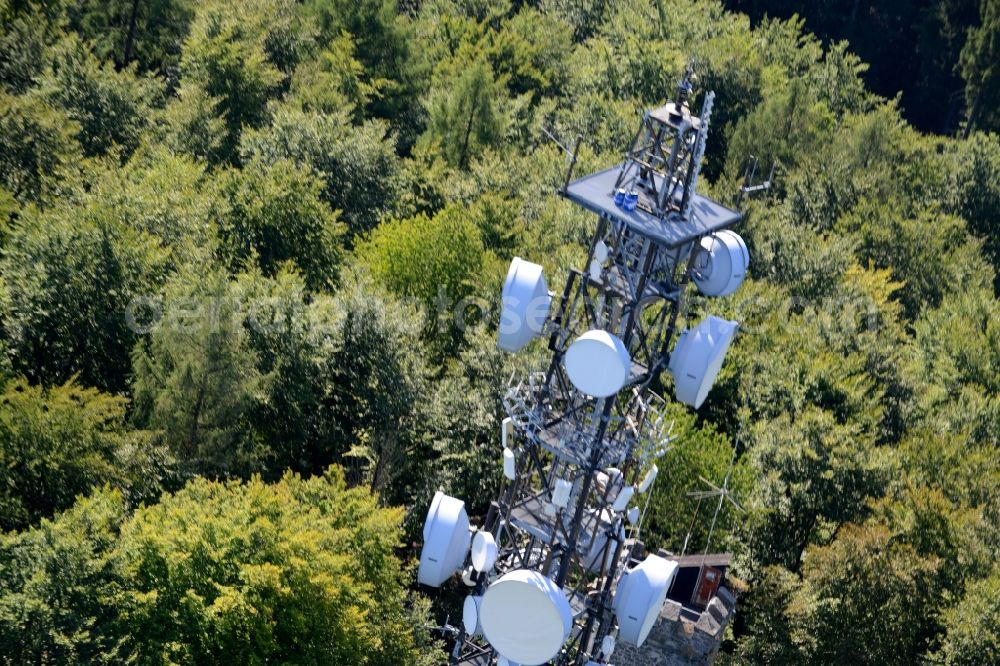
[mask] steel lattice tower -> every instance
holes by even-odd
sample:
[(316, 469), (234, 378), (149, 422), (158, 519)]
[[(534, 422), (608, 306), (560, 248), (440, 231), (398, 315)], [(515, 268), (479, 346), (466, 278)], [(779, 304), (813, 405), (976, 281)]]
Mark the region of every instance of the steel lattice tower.
[[(581, 666), (591, 661), (603, 663), (602, 639), (614, 630), (615, 618), (611, 608), (614, 586), (622, 571), (633, 564), (622, 492), (632, 493), (651, 460), (663, 452), (667, 437), (651, 382), (667, 368), (684, 292), (696, 270), (696, 250), (704, 237), (739, 222), (739, 213), (695, 192), (714, 95), (705, 94), (700, 117), (692, 115), (687, 105), (692, 88), (690, 71), (680, 85), (676, 100), (646, 113), (623, 163), (571, 182), (572, 166), (560, 195), (598, 215), (585, 270), (572, 270), (545, 326), (551, 358), (546, 369), (511, 383), (505, 394), (507, 440), (516, 457), (516, 472), (491, 506), (482, 529), (492, 534), (499, 552), (493, 572), (472, 573), (472, 594), (481, 595), (494, 579), (516, 569), (533, 569), (548, 577), (567, 594), (573, 614), (573, 629), (553, 664)], [(594, 328), (612, 333), (625, 344), (632, 366), (619, 393), (602, 399), (584, 394), (568, 379), (564, 357), (572, 341)], [(470, 636), (460, 627), (452, 629), (455, 639), (451, 664), (495, 664), (499, 656), (482, 636)], [(571, 483), (570, 499), (562, 509), (552, 502), (557, 483)], [(622, 193), (633, 193), (631, 204), (622, 205)]]

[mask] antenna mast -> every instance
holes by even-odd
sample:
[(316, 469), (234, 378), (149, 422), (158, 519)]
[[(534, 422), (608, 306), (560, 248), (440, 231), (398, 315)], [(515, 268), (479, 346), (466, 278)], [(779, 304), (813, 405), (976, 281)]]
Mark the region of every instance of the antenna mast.
[[(651, 554), (642, 561), (642, 544), (626, 537), (626, 526), (641, 521), (637, 495), (648, 492), (657, 471), (653, 461), (664, 453), (670, 437), (662, 418), (662, 399), (649, 389), (665, 370), (673, 374), (677, 400), (696, 408), (705, 400), (736, 330), (736, 323), (710, 316), (692, 329), (677, 331), (682, 295), (690, 280), (709, 297), (731, 294), (741, 283), (748, 261), (745, 243), (728, 228), (738, 222), (741, 214), (695, 191), (715, 95), (705, 93), (700, 118), (690, 112), (694, 76), (689, 66), (673, 101), (645, 113), (622, 163), (571, 182), (572, 165), (560, 194), (599, 217), (584, 270), (572, 270), (559, 297), (549, 292), (540, 266), (515, 257), (504, 287), (498, 346), (516, 352), (536, 337), (546, 337), (551, 356), (546, 369), (510, 382), (503, 401), (508, 415), (503, 429), (505, 486), (480, 528), (469, 528), (461, 501), (437, 495), (425, 525), (420, 582), (440, 586), (443, 575), (464, 567), (469, 592), (462, 627), (448, 628), (455, 637), (450, 663), (468, 665), (514, 664), (595, 665), (608, 663), (616, 640), (641, 645), (660, 609), (678, 564)], [(528, 638), (529, 632), (551, 622), (554, 640)], [(476, 559), (485, 547), (492, 557)], [(471, 559), (464, 554), (471, 540)]]

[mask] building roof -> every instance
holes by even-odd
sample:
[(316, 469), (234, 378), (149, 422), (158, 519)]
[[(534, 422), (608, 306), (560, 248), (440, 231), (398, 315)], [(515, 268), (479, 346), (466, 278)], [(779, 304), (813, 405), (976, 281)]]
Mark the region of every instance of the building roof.
[(704, 560), (704, 565), (719, 568), (725, 568), (729, 566), (732, 559), (732, 553), (716, 553), (705, 555), (667, 556), (667, 559), (678, 562), (680, 568), (696, 567), (700, 567)]

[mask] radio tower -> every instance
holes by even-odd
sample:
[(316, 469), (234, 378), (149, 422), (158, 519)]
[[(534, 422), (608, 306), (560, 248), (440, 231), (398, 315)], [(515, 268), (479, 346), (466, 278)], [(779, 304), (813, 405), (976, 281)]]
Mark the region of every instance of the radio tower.
[(742, 281), (749, 260), (745, 244), (729, 227), (740, 221), (740, 213), (694, 191), (707, 137), (714, 93), (705, 93), (700, 117), (691, 114), (692, 72), (688, 68), (673, 102), (646, 112), (622, 163), (571, 182), (573, 165), (559, 194), (599, 217), (584, 270), (572, 270), (559, 298), (549, 292), (540, 266), (514, 257), (505, 283), (498, 339), (499, 348), (515, 353), (535, 337), (547, 337), (551, 358), (546, 369), (511, 383), (504, 400), (508, 415), (502, 432), (505, 486), (479, 529), (470, 527), (463, 502), (438, 492), (427, 515), (418, 581), (437, 587), (461, 569), (468, 587), (461, 626), (444, 628), (455, 638), (450, 664), (531, 666), (538, 664), (593, 666), (608, 663), (617, 640), (640, 646), (659, 614), (678, 564), (652, 554), (639, 561), (625, 528), (639, 520), (638, 495), (648, 492), (658, 472), (653, 460), (663, 453), (668, 439), (650, 383), (665, 370), (673, 374), (676, 399), (697, 409), (710, 390), (738, 325), (711, 315), (691, 329), (678, 331), (678, 315), (690, 280), (708, 297), (731, 294)]

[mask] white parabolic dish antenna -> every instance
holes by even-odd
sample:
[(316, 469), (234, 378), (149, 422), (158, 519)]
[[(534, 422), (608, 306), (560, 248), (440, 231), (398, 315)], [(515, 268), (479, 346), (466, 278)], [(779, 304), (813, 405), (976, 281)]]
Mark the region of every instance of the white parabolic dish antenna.
[(439, 587), (462, 566), (470, 547), (471, 535), (469, 530), (470, 524), (463, 502), (438, 491), (434, 496), (423, 529), (424, 542), (421, 553), (418, 574), (418, 583)]
[(491, 584), (484, 594), (480, 607), (479, 622), (485, 637), (498, 652), (510, 661), (526, 666), (536, 666), (544, 663), (556, 656), (569, 635), (573, 622), (571, 608), (563, 592), (554, 582), (537, 571), (519, 569), (506, 574)]
[(678, 564), (655, 555), (649, 555), (643, 562), (623, 575), (619, 582), (613, 605), (619, 625), (619, 639), (638, 647), (642, 645), (659, 615), (663, 606), (669, 588), (678, 568)]
[(681, 333), (671, 355), (668, 367), (674, 378), (677, 400), (696, 409), (700, 407), (711, 389), (720, 370), (727, 351), (738, 327), (736, 322), (722, 319), (714, 316), (708, 316), (694, 328)]
[(570, 380), (577, 389), (588, 395), (603, 398), (614, 394), (624, 385), (631, 367), (631, 359), (628, 351), (620, 339), (607, 331), (596, 329), (585, 332), (575, 340), (567, 350), (564, 359), (566, 370)]
[(510, 352), (517, 352), (535, 337), (541, 335), (545, 322), (548, 317), (551, 300), (541, 266), (515, 256), (510, 265), (502, 292), (500, 321), (498, 328), (498, 345), (500, 349)]
[(727, 229), (702, 238), (694, 263), (693, 279), (700, 291), (707, 296), (725, 296), (734, 292), (742, 283), (749, 265), (749, 252), (743, 239), (736, 233)]
[(463, 626), (467, 634), (472, 635), (477, 635), (481, 633), (481, 628), (479, 619), (480, 605), (483, 597), (479, 596), (470, 595), (465, 598), (463, 605)]
[(472, 540), (471, 553), (471, 561), (474, 568), (477, 572), (483, 572), (491, 569), (496, 561), (498, 550), (494, 537), (488, 532), (477, 532)]

